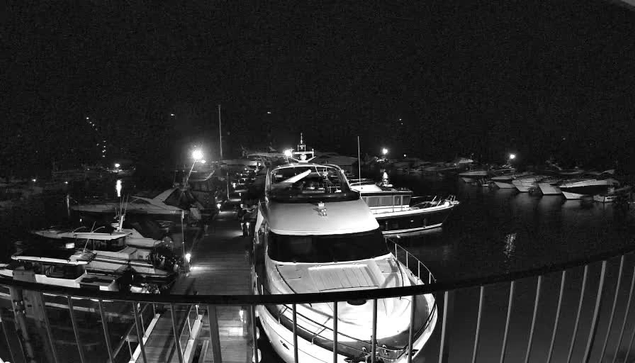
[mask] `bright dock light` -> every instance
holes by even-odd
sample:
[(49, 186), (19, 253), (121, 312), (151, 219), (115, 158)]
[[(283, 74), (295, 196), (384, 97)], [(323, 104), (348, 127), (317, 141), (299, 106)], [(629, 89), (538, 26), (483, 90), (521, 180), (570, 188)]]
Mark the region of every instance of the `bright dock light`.
[(201, 150), (197, 149), (192, 152), (192, 156), (195, 161), (198, 161), (202, 159), (203, 157), (203, 152)]
[(387, 155), (388, 151), (388, 149), (386, 148), (382, 148), (382, 155), (385, 155), (383, 156)]
[(284, 155), (287, 157), (291, 157), (292, 155), (292, 149), (287, 149), (285, 150), (284, 151)]
[(516, 155), (512, 153), (510, 155), (509, 153), (509, 158), (510, 160), (514, 160), (516, 157)]

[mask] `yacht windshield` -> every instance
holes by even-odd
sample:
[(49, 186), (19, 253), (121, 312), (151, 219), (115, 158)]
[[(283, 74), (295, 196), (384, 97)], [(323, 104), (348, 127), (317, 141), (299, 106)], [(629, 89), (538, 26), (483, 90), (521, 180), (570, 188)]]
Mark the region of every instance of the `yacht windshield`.
[(269, 233), (269, 246), (268, 253), (271, 259), (283, 262), (295, 262), (314, 263), (337, 262), (351, 261), (374, 258), (389, 253), (383, 235), (379, 229), (372, 231), (360, 233), (336, 235), (312, 235), (308, 236), (282, 235), (273, 233)]
[(348, 185), (344, 180), (340, 170), (332, 167), (309, 165), (305, 166), (284, 168), (277, 169), (272, 172), (271, 179), (271, 185), (274, 190), (284, 189), (306, 194), (344, 193), (349, 191)]

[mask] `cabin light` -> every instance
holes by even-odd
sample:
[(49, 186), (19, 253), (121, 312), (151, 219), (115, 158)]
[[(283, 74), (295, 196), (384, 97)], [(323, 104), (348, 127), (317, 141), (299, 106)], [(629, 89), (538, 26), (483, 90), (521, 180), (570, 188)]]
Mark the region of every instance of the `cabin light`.
[(219, 203), (216, 204), (218, 210), (219, 209), (221, 208), (221, 204)]
[(241, 320), (243, 320), (244, 314), (244, 312), (241, 308), (239, 311), (239, 316)]
[(191, 259), (191, 255), (190, 253), (186, 253), (185, 255), (185, 259), (187, 263), (190, 263)]
[(74, 249), (75, 247), (75, 243), (73, 242), (69, 242), (65, 244), (65, 248), (68, 249)]
[(117, 193), (117, 197), (120, 198), (121, 196), (122, 186), (122, 182), (121, 180), (117, 180), (116, 182), (116, 186), (115, 188)]
[(327, 211), (323, 202), (319, 202), (317, 206), (319, 216), (327, 216)]
[(121, 165), (119, 163), (115, 163), (114, 166), (116, 168), (120, 168)]

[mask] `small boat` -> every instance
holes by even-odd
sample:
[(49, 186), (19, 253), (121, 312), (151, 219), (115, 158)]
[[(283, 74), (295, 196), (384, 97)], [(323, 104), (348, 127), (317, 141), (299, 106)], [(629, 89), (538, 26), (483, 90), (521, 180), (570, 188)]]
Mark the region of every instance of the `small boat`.
[(587, 178), (583, 179), (570, 180), (560, 184), (560, 188), (566, 199), (570, 200), (581, 199), (586, 196), (591, 196), (604, 193), (611, 187), (614, 187), (620, 183), (612, 178), (597, 179), (595, 178)]
[(95, 257), (95, 253), (78, 251), (74, 249), (39, 249), (20, 251), (11, 256), (12, 262), (0, 266), (0, 277), (12, 279), (25, 280), (43, 284), (77, 288), (86, 288), (104, 291), (120, 291), (120, 286), (117, 277), (111, 275), (87, 273), (86, 267)]
[(468, 183), (485, 178), (488, 176), (488, 171), (485, 169), (476, 169), (478, 170), (473, 170), (462, 172), (458, 174), (461, 179), (465, 182)]
[(512, 181), (512, 183), (516, 188), (519, 192), (523, 193), (532, 191), (538, 188), (537, 183), (541, 180), (547, 176), (541, 175), (529, 174), (517, 178)]
[(602, 203), (613, 203), (621, 199), (628, 200), (630, 199), (632, 192), (632, 187), (629, 185), (618, 188), (609, 187), (608, 191), (604, 193), (594, 195), (593, 198), (594, 201)]
[(132, 196), (129, 201), (122, 202), (118, 200), (110, 201), (99, 201), (88, 203), (70, 205), (70, 210), (82, 214), (102, 215), (105, 214), (116, 214), (121, 208), (125, 209), (127, 214), (141, 214), (148, 215), (160, 220), (171, 220), (178, 222), (183, 216), (187, 216), (191, 220), (201, 220), (200, 209), (194, 196), (187, 189), (177, 188), (170, 188), (160, 193), (150, 196)]
[(127, 270), (131, 270), (142, 279), (149, 281), (168, 283), (177, 275), (180, 269), (180, 260), (165, 241), (159, 241), (144, 237), (134, 230), (119, 228), (110, 232), (103, 230), (82, 231), (81, 228), (73, 230), (59, 229), (55, 228), (35, 231), (31, 233), (45, 239), (37, 244), (46, 244), (48, 240), (50, 246), (58, 245), (73, 246), (84, 251), (92, 251), (94, 255), (90, 262), (86, 264), (85, 269), (90, 272), (104, 273), (119, 276), (123, 275)]
[(493, 182), (499, 189), (516, 189), (516, 186), (512, 183), (515, 179), (523, 177), (528, 175), (531, 173), (525, 172), (520, 173), (513, 172), (507, 173), (499, 175), (492, 176), (489, 181)]
[(451, 212), (459, 203), (453, 195), (443, 198), (425, 199), (413, 196), (413, 192), (408, 189), (377, 185), (373, 181), (364, 180), (356, 182), (351, 181), (351, 189), (360, 192), (362, 198), (366, 203), (377, 220), (384, 235), (403, 234), (410, 234), (441, 227)]
[(562, 182), (562, 177), (547, 177), (539, 180), (537, 184), (540, 190), (543, 195), (558, 195), (563, 194), (558, 185)]
[[(263, 295), (356, 291), (391, 287), (421, 285), (425, 283), (390, 252), (376, 219), (358, 193), (351, 189), (341, 169), (337, 166), (295, 162), (279, 166), (268, 171), (264, 199), (259, 206), (254, 242), (252, 279), (254, 294)], [(357, 362), (370, 361), (370, 352), (376, 351), (378, 361), (405, 362), (417, 356), (431, 336), (437, 321), (436, 301), (431, 294), (393, 298), (377, 299), (377, 309), (367, 300), (338, 301), (336, 314), (332, 303), (296, 304), (293, 309), (290, 305), (260, 305), (255, 308), (262, 327), (275, 351), (285, 362), (304, 361), (318, 361)], [(371, 337), (373, 316), (377, 316), (377, 337)], [(337, 341), (333, 340), (335, 324), (338, 332)], [(297, 344), (298, 360), (294, 358), (294, 345)], [(411, 315), (413, 303), (415, 307), (414, 320)], [(409, 342), (409, 331), (414, 334)]]

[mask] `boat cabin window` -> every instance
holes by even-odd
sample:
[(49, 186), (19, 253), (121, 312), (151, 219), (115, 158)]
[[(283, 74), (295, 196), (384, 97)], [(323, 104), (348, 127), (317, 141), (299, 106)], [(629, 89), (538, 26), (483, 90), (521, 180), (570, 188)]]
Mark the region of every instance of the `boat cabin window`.
[(389, 254), (382, 232), (378, 229), (372, 231), (360, 233), (336, 235), (314, 235), (306, 236), (284, 235), (269, 233), (268, 244), (268, 253), (270, 258), (277, 261), (288, 262), (320, 263), (333, 262), (352, 261), (372, 258)]
[(48, 265), (44, 264), (43, 267), (43, 273), (48, 277), (56, 278), (75, 279), (81, 276), (84, 272), (83, 266), (79, 265), (60, 265), (52, 264)]
[(85, 248), (89, 250), (110, 251), (117, 251), (125, 246), (125, 237), (115, 239), (111, 240), (81, 239), (76, 239), (75, 244), (76, 248), (80, 248), (81, 249)]

